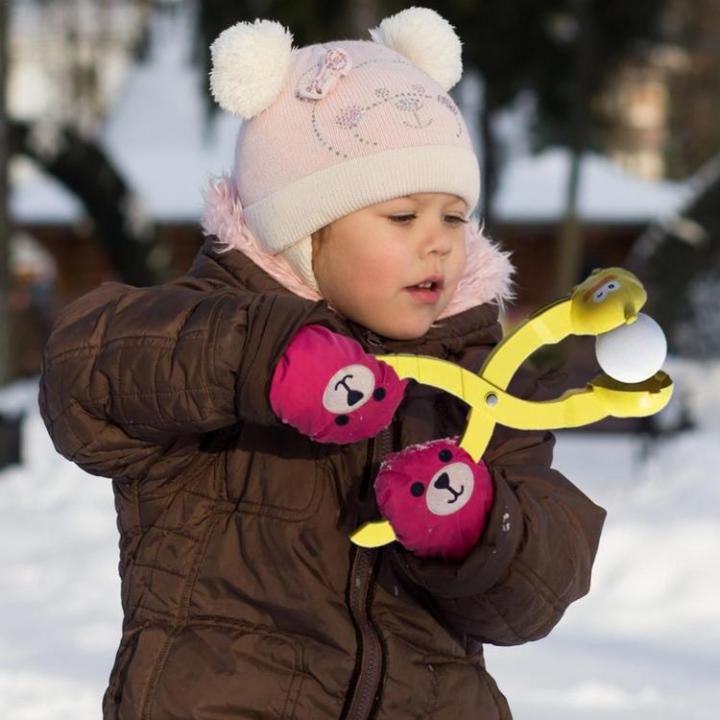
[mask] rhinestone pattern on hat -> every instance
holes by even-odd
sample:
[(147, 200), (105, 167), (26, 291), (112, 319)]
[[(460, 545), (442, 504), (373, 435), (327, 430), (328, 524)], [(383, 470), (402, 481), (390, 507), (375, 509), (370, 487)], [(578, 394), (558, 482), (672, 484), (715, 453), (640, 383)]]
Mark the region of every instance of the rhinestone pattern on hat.
[[(363, 104), (357, 102), (357, 97), (353, 97), (354, 102), (336, 109), (329, 118), (327, 104), (331, 98), (320, 99), (311, 97), (300, 90), (312, 82), (308, 77), (318, 66), (313, 65), (301, 75), (295, 94), (296, 99), (313, 105), (310, 120), (314, 137), (319, 144), (336, 157), (347, 159), (354, 157), (353, 146), (367, 148), (382, 147), (384, 138), (375, 139), (378, 133), (369, 130), (369, 126), (378, 121), (396, 123), (412, 130), (421, 131), (432, 126), (435, 120), (439, 120), (438, 111), (442, 114), (450, 111), (454, 121), (456, 138), (460, 138), (463, 133), (463, 127), (459, 119), (459, 112), (452, 100), (442, 93), (430, 94), (422, 84), (414, 83), (408, 88), (392, 88), (384, 86), (375, 88), (371, 96), (377, 99)], [(354, 73), (369, 64), (414, 66), (401, 58), (390, 60), (383, 58), (368, 60), (352, 67)], [(348, 133), (346, 141), (328, 126), (328, 122)]]
[[(459, 138), (462, 132), (462, 127), (457, 117), (458, 109), (442, 95), (433, 96), (428, 94), (421, 85), (413, 85), (410, 92), (393, 92), (384, 87), (375, 89), (375, 94), (381, 99), (373, 103), (363, 106), (355, 104), (342, 108), (335, 118), (335, 124), (340, 127), (351, 131), (356, 143), (378, 146), (378, 142), (370, 140), (363, 136), (359, 128), (363, 119), (376, 108), (388, 104), (396, 110), (407, 115), (399, 117), (404, 126), (413, 129), (419, 130), (429, 127), (433, 122), (433, 117), (428, 117), (428, 112), (432, 112), (431, 104), (435, 102), (451, 111), (455, 118), (457, 127), (455, 137)], [(325, 141), (317, 125), (315, 113), (313, 113), (313, 125), (316, 136), (325, 147), (332, 152), (336, 150), (329, 142)], [(347, 153), (339, 153), (348, 158)]]
[(357, 126), (364, 114), (364, 109), (354, 104), (343, 109), (336, 119), (336, 124), (341, 127), (351, 129)]

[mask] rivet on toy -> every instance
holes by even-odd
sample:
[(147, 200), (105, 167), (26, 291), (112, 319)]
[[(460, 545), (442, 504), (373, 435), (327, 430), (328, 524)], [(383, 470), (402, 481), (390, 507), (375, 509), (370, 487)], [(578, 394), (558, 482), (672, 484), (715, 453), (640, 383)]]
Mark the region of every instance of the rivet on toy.
[[(366, 523), (350, 535), (351, 542), (364, 547), (378, 547), (396, 540), (421, 555), (429, 553), (433, 546), (443, 546), (443, 535), (458, 536), (471, 513), (480, 518), (492, 500), (490, 474), (482, 459), (496, 424), (527, 430), (579, 427), (609, 417), (642, 417), (657, 413), (669, 403), (673, 388), (671, 378), (660, 369), (666, 358), (667, 344), (662, 330), (651, 318), (638, 312), (648, 299), (641, 282), (631, 273), (621, 268), (597, 269), (565, 297), (534, 312), (494, 348), (477, 375), (453, 363), (430, 357), (400, 354), (376, 356), (396, 370), (398, 378), (410, 378), (450, 393), (470, 405), (466, 429), (458, 444), (452, 439), (437, 440), (390, 455), (381, 467), (375, 485), (378, 504), (387, 519)], [(505, 392), (513, 376), (524, 361), (542, 345), (558, 343), (569, 335), (596, 335), (596, 355), (603, 371), (581, 388), (568, 389), (559, 398), (540, 402), (520, 399)], [(462, 556), (477, 538), (479, 524), (468, 523), (468, 537), (449, 543), (458, 549), (445, 557)]]

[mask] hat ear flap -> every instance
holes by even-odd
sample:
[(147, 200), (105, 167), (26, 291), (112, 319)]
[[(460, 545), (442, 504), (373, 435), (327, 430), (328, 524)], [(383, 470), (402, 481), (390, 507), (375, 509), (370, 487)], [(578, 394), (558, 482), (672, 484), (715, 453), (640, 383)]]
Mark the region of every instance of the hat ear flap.
[(373, 40), (405, 56), (440, 85), (447, 92), (459, 81), (462, 75), (461, 42), (452, 25), (434, 10), (427, 8), (411, 7), (383, 20), (377, 28), (372, 28), (369, 32)]
[(292, 49), (293, 35), (278, 22), (256, 18), (255, 23), (241, 22), (224, 30), (211, 45), (212, 69), (210, 75), (211, 92), (220, 107), (229, 112), (247, 119), (251, 118), (268, 108), (280, 94), (286, 82)]

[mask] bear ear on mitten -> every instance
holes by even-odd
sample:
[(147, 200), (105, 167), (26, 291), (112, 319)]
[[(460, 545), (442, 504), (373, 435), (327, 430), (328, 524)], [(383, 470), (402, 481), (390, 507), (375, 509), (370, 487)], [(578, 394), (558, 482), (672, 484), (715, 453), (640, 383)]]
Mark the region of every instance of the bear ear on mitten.
[(390, 424), (404, 394), (408, 381), (399, 379), (394, 369), (366, 352), (357, 341), (318, 325), (307, 325), (299, 330), (288, 345), (274, 370), (270, 392), (270, 405), (279, 418), (316, 442), (345, 444), (373, 437)]

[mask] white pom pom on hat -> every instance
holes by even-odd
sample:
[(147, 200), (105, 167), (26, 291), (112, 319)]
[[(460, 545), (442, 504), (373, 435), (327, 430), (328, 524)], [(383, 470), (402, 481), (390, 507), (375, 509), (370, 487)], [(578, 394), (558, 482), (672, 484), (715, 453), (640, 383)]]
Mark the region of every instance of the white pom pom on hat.
[(462, 73), (461, 42), (452, 25), (434, 10), (420, 7), (411, 7), (383, 20), (378, 27), (369, 31), (373, 40), (403, 55), (436, 81), (447, 92), (460, 80)]
[[(213, 67), (209, 77), (212, 95), (223, 109), (245, 119), (250, 119), (269, 107), (280, 94), (286, 81), (291, 59), (293, 37), (289, 30), (276, 21), (257, 19), (252, 23), (240, 22), (223, 31), (210, 46)], [(456, 85), (462, 75), (461, 42), (452, 25), (434, 10), (420, 7), (411, 7), (383, 20), (378, 27), (368, 30), (373, 40), (403, 55), (437, 82), (446, 92)]]
[(210, 83), (212, 94), (221, 107), (231, 113), (247, 119), (254, 117), (272, 104), (284, 87), (291, 58), (293, 36), (284, 26), (275, 21), (256, 19), (254, 23), (240, 22), (223, 31), (210, 46), (213, 68), (210, 74)]

